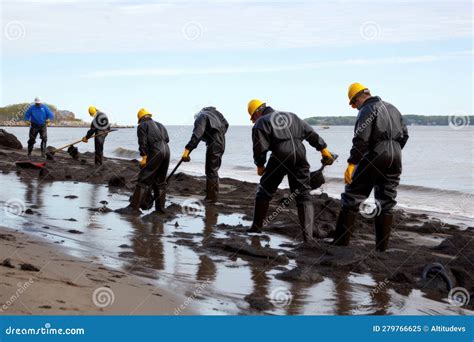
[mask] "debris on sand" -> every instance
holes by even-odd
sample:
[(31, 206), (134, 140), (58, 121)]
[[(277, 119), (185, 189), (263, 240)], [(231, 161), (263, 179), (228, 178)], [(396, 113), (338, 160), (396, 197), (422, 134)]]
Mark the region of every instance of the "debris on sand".
[(269, 299), (265, 296), (256, 294), (257, 293), (252, 293), (244, 297), (248, 304), (249, 303), (250, 308), (259, 311), (267, 311), (271, 310), (275, 307), (274, 306)]
[(316, 283), (320, 282), (324, 280), (322, 276), (315, 270), (311, 267), (303, 268), (298, 267), (275, 275), (275, 279), (276, 278), (280, 280), (293, 281), (298, 281)]
[(17, 240), (16, 239), (15, 236), (14, 236), (10, 234), (0, 234), (0, 240), (13, 241)]
[(20, 269), (24, 271), (28, 271), (39, 272), (40, 270), (40, 269), (33, 265), (28, 263), (22, 263), (24, 264), (20, 264)]
[(75, 199), (79, 197), (75, 195), (67, 195), (65, 196), (64, 197), (64, 198), (69, 199)]
[(17, 139), (15, 135), (9, 133), (3, 129), (0, 129), (0, 146), (9, 148), (14, 149), (20, 150), (23, 148), (21, 142)]
[(0, 265), (8, 268), (14, 268), (16, 267), (12, 264), (10, 259), (8, 258), (4, 260), (3, 260), (1, 264), (0, 262)]
[(118, 187), (123, 188), (121, 187), (126, 187), (127, 183), (125, 177), (121, 176), (112, 176), (108, 181), (108, 186), (111, 187)]
[(24, 213), (30, 215), (34, 214), (35, 212), (31, 209), (29, 208), (25, 210)]
[(72, 229), (67, 231), (70, 233), (75, 234), (82, 234), (84, 233), (78, 230)]

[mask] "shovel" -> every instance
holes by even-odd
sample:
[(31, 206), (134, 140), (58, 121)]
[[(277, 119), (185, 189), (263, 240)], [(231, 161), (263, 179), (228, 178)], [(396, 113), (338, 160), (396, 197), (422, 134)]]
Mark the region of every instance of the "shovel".
[[(81, 142), (82, 142), (82, 137), (81, 139), (74, 142), (48, 152), (46, 152), (46, 158), (49, 160), (54, 160), (54, 154), (66, 148), (68, 148), (68, 153), (75, 159), (77, 159), (78, 151), (78, 149), (73, 146)], [(108, 134), (108, 133), (118, 130), (116, 129), (113, 129), (106, 131), (93, 135), (91, 138)]]
[[(328, 166), (328, 164), (323, 164), (319, 169), (310, 173), (310, 185), (313, 190), (318, 188), (322, 186), (325, 182), (325, 177), (324, 179), (323, 171), (326, 166)], [(339, 155), (333, 154), (334, 158), (334, 161), (336, 161)]]

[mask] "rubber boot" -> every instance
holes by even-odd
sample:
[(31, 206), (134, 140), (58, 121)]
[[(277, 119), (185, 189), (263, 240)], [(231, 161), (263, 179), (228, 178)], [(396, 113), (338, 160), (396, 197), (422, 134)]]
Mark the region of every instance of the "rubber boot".
[(255, 201), (254, 214), (252, 226), (246, 231), (249, 233), (261, 233), (264, 221), (265, 217), (266, 218), (269, 206), (270, 201), (260, 199), (256, 199)]
[(314, 219), (314, 208), (312, 202), (305, 202), (297, 206), (298, 216), (303, 234), (303, 238), (304, 242), (314, 241), (313, 237)]
[(386, 251), (388, 247), (389, 239), (393, 222), (393, 214), (389, 213), (383, 213), (375, 218), (375, 223), (376, 245), (376, 250), (382, 252)]
[(166, 185), (162, 185), (154, 189), (155, 199), (155, 208), (156, 212), (163, 213), (165, 213), (166, 193)]
[(206, 182), (206, 194), (205, 201), (209, 203), (216, 203), (218, 196), (219, 182), (218, 178), (217, 180), (207, 179)]
[(141, 204), (144, 197), (146, 193), (146, 188), (145, 188), (141, 186), (137, 185), (133, 193), (130, 198), (130, 204), (126, 207), (119, 209), (118, 208), (115, 212), (122, 214), (129, 215), (139, 215), (142, 213), (140, 209)]
[(27, 153), (29, 159), (30, 158), (31, 158), (32, 151), (33, 149), (33, 145), (28, 145), (28, 155)]
[(41, 155), (44, 159), (46, 151), (46, 141), (42, 140), (41, 143), (40, 147), (41, 149)]
[(336, 225), (336, 229), (333, 244), (339, 246), (348, 246), (350, 241), (356, 216), (356, 213), (357, 212), (345, 209), (342, 209), (339, 214), (338, 219)]

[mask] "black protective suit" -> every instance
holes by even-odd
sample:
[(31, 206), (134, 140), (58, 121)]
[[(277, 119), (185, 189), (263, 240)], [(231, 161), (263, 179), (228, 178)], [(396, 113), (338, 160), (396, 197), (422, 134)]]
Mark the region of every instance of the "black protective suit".
[(345, 191), (341, 196), (342, 209), (337, 220), (334, 244), (345, 246), (349, 244), (353, 229), (357, 211), (361, 203), (367, 199), (373, 189), (377, 205), (375, 220), (376, 250), (384, 252), (387, 248), (393, 222), (393, 215), (392, 210), (396, 204), (397, 188), (402, 170), (402, 150), (408, 139), (408, 130), (398, 109), (389, 103), (383, 101), (378, 97), (370, 97), (364, 103), (359, 111), (354, 131), (353, 145), (348, 162), (357, 165), (352, 176), (352, 182), (345, 187)]
[(196, 148), (201, 140), (206, 142), (206, 163), (205, 170), (207, 178), (214, 179), (218, 178), (218, 171), (221, 165), (222, 157), (225, 150), (225, 137), (229, 124), (221, 113), (214, 107), (204, 107), (198, 114), (195, 120), (193, 133), (191, 138), (185, 147), (187, 149), (191, 151)]
[(310, 166), (306, 158), (306, 150), (303, 144), (304, 139), (319, 151), (326, 148), (326, 142), (312, 129), (310, 125), (292, 113), (275, 111), (270, 107), (266, 107), (255, 123), (252, 132), (254, 161), (257, 167), (265, 166), (267, 151), (272, 152), (257, 190), (255, 204), (253, 224), (248, 232), (260, 232), (267, 214), (269, 203), (285, 175), (287, 175), (291, 192), (295, 195), (298, 211), (298, 215), (303, 233), (304, 241), (313, 239), (314, 215), (314, 210), (310, 195)]
[[(154, 194), (155, 202), (157, 211), (163, 211), (166, 197), (166, 177), (168, 170), (170, 157), (169, 142), (169, 137), (166, 129), (162, 124), (152, 120), (151, 117), (144, 117), (140, 122), (137, 128), (137, 132), (140, 156), (147, 156), (146, 166), (142, 168), (138, 176), (137, 188), (146, 189), (152, 186)], [(140, 203), (143, 199), (142, 197), (139, 201)]]
[(310, 125), (292, 113), (275, 111), (271, 107), (267, 107), (260, 118), (255, 122), (252, 133), (254, 161), (257, 166), (261, 167), (265, 165), (267, 152), (271, 151), (272, 153), (266, 166), (266, 170), (260, 181), (257, 192), (256, 197), (270, 201), (284, 177), (287, 174), (291, 192), (299, 191), (296, 195), (296, 202), (301, 203), (310, 200), (310, 194), (311, 188), (309, 184), (310, 174), (310, 167), (306, 157), (306, 150), (303, 144), (304, 140), (308, 141), (310, 145), (320, 151), (327, 146), (323, 139), (316, 133)]
[(378, 97), (371, 97), (364, 102), (359, 112), (354, 130), (353, 146), (347, 163), (357, 164), (352, 179), (352, 183), (346, 186), (345, 191), (341, 196), (343, 208), (356, 211), (361, 203), (367, 199), (373, 188), (376, 200), (380, 202), (381, 212), (390, 212), (396, 204), (396, 187), (398, 186), (402, 169), (402, 150), (408, 139), (408, 131), (401, 114), (392, 104), (383, 101)]
[(31, 155), (34, 145), (36, 141), (36, 138), (38, 134), (40, 135), (41, 143), (40, 148), (41, 146), (41, 153), (44, 154), (46, 150), (47, 140), (47, 124), (45, 123), (41, 125), (32, 122), (29, 130), (28, 151), (28, 155)]
[(229, 124), (223, 115), (214, 107), (204, 107), (197, 115), (195, 120), (193, 133), (191, 138), (185, 148), (191, 151), (196, 148), (201, 140), (206, 142), (206, 155), (205, 170), (207, 181), (207, 195), (206, 199), (213, 202), (217, 199), (218, 187), (218, 171), (221, 165), (223, 156), (225, 149), (225, 137)]
[[(86, 135), (86, 139), (90, 139), (94, 135), (110, 130), (110, 123), (108, 118), (106, 114), (102, 112), (98, 111), (97, 112), (92, 121), (91, 126)], [(107, 134), (94, 137), (95, 152), (95, 165), (101, 165), (103, 161), (103, 152), (105, 140)]]

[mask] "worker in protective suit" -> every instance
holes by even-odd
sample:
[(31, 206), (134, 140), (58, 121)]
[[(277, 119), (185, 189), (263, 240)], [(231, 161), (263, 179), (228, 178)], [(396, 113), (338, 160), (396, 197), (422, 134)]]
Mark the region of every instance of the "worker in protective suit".
[(34, 100), (34, 104), (29, 107), (24, 116), (24, 119), (30, 127), (29, 131), (28, 150), (28, 157), (30, 157), (38, 134), (40, 135), (41, 143), (40, 147), (41, 149), (41, 156), (45, 157), (47, 141), (47, 126), (49, 125), (50, 121), (54, 119), (54, 115), (50, 109), (47, 105), (42, 103), (42, 101), (38, 96)]
[(349, 244), (354, 225), (355, 217), (361, 203), (367, 199), (373, 189), (380, 211), (375, 219), (376, 250), (385, 251), (388, 247), (388, 243), (393, 222), (393, 209), (396, 204), (396, 191), (402, 170), (402, 150), (408, 139), (408, 131), (401, 114), (396, 107), (376, 96), (372, 96), (368, 88), (359, 83), (350, 84), (348, 93), (349, 103), (352, 107), (359, 110), (354, 130), (353, 144), (344, 177), (346, 185), (345, 191), (341, 196), (342, 209), (337, 220), (334, 244), (344, 246)]
[(219, 180), (218, 171), (221, 165), (222, 159), (225, 149), (225, 135), (229, 125), (223, 115), (214, 107), (205, 107), (195, 115), (194, 129), (191, 138), (185, 147), (182, 157), (183, 162), (190, 162), (190, 154), (198, 145), (201, 140), (206, 142), (206, 161), (205, 165), (206, 183), (206, 201), (212, 203), (217, 201), (219, 186)]
[[(285, 175), (287, 175), (291, 192), (295, 195), (299, 219), (305, 242), (313, 240), (314, 220), (314, 209), (310, 194), (310, 167), (306, 157), (306, 150), (303, 144), (304, 140), (321, 152), (323, 164), (329, 165), (333, 163), (335, 158), (328, 150), (325, 141), (314, 131), (310, 125), (293, 113), (276, 111), (260, 100), (254, 99), (248, 103), (248, 112), (254, 125), (252, 130), (253, 150), (253, 156), (257, 169), (257, 175), (262, 176), (258, 186), (256, 195), (253, 222), (248, 232), (261, 232), (269, 207), (269, 203)], [(317, 237), (324, 237), (323, 231), (314, 232)], [(267, 163), (266, 160), (268, 151), (272, 153)]]
[(138, 180), (134, 191), (130, 199), (130, 204), (126, 208), (118, 209), (117, 212), (125, 214), (133, 214), (138, 215), (141, 213), (140, 209), (144, 202), (148, 193), (148, 189), (152, 187), (156, 212), (164, 212), (165, 208), (166, 194), (166, 176), (168, 171), (170, 156), (168, 132), (162, 124), (153, 120), (152, 114), (143, 108), (139, 110), (137, 115), (139, 124), (137, 128), (139, 151), (142, 157), (140, 164), (141, 169), (138, 175)]
[[(90, 106), (88, 110), (89, 114), (93, 119), (91, 123), (91, 126), (87, 133), (85, 137), (81, 138), (83, 142), (87, 143), (89, 139), (93, 136), (110, 130), (110, 123), (107, 115), (99, 110), (94, 106)], [(102, 165), (103, 159), (103, 152), (105, 140), (107, 134), (103, 134), (95, 137), (94, 136), (95, 153), (95, 165)]]

